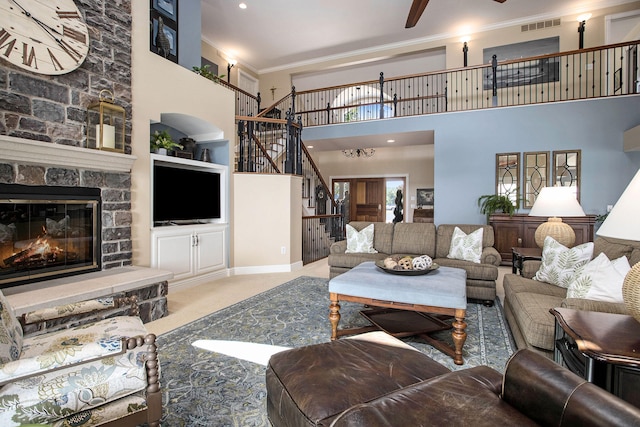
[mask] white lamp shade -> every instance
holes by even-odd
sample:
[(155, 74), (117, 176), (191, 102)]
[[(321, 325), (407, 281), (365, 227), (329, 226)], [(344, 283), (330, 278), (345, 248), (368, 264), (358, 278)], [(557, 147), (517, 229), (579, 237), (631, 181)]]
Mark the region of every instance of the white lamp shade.
[(555, 217), (562, 217), (585, 216), (585, 213), (576, 198), (574, 191), (575, 189), (571, 187), (544, 187), (537, 197), (532, 208), (529, 213), (530, 216)]
[(600, 236), (636, 241), (640, 241), (640, 169), (625, 190), (596, 233)]

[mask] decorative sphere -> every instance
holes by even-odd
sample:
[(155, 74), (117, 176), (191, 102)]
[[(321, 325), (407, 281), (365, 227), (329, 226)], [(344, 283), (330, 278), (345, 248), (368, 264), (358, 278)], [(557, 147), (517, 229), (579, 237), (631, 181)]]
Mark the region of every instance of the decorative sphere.
[(404, 270), (411, 270), (413, 269), (412, 258), (408, 256), (401, 259), (400, 259), (398, 263), (400, 267)]
[(419, 257), (415, 257), (413, 260), (413, 269), (416, 270), (425, 270), (428, 268), (427, 261), (428, 260), (426, 260), (420, 256)]
[(394, 269), (398, 266), (398, 262), (391, 257), (387, 257), (384, 261), (384, 264), (385, 268), (390, 269)]
[(433, 262), (432, 258), (430, 256), (426, 255), (421, 255), (420, 258), (424, 259), (427, 265), (426, 269), (427, 268), (429, 268), (432, 266)]

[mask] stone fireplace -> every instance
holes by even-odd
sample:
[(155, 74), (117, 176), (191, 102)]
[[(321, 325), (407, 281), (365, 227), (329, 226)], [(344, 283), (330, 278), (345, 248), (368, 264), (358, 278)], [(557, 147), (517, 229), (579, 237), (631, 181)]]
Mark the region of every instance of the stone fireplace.
[(0, 288), (54, 278), (101, 270), (101, 235), (100, 216), (101, 198), (100, 189), (96, 188), (45, 186), (34, 186), (0, 183)]
[[(137, 296), (140, 308), (140, 316), (145, 322), (165, 316), (168, 312), (166, 302), (169, 279), (174, 275), (170, 272), (133, 266), (131, 229), (132, 223), (131, 188), (131, 169), (136, 158), (128, 154), (116, 153), (0, 135), (0, 190), (8, 188), (28, 188), (38, 192), (50, 190), (49, 194), (64, 191), (83, 194), (92, 192), (100, 202), (95, 223), (97, 237), (92, 245), (93, 252), (83, 264), (88, 264), (97, 271), (42, 281), (25, 279), (18, 285), (2, 289), (18, 315), (34, 310), (94, 298), (110, 296)], [(60, 233), (62, 228), (67, 228), (72, 238), (80, 239), (80, 229), (86, 229), (86, 212), (64, 212), (61, 207), (42, 206), (36, 203), (35, 211), (45, 214), (40, 216), (40, 223), (33, 226), (34, 232), (27, 238), (22, 237), (18, 246), (25, 247), (44, 232), (35, 236), (42, 223), (46, 226), (47, 222)], [(7, 226), (13, 224), (18, 232), (16, 222), (0, 221)], [(0, 255), (0, 264), (7, 258)]]
[(0, 135), (0, 184), (16, 184), (32, 187), (60, 187), (84, 189), (98, 189), (102, 203), (98, 223), (102, 225), (100, 231), (101, 245), (98, 249), (101, 258), (96, 262), (104, 269), (126, 266), (132, 264), (131, 221), (131, 168), (136, 157), (129, 155), (36, 141)]

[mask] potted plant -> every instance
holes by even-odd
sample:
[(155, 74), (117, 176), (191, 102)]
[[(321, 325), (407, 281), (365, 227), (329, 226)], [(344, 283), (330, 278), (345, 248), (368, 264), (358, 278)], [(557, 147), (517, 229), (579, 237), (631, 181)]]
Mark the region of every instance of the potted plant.
[(202, 67), (194, 66), (192, 68), (195, 73), (215, 82), (219, 82), (226, 76), (224, 75), (217, 75), (210, 71), (209, 67), (211, 66), (207, 64), (208, 65), (203, 65)]
[(183, 149), (182, 145), (175, 142), (170, 135), (165, 129), (161, 131), (156, 131), (151, 135), (150, 142), (150, 147), (152, 151), (158, 154), (166, 155), (168, 151), (177, 149)]
[(516, 212), (519, 201), (517, 197), (515, 202), (509, 197), (509, 193), (500, 195), (497, 194), (483, 195), (478, 198), (478, 205), (480, 208), (480, 212), (487, 216), (487, 222), (489, 222), (490, 215), (498, 211), (508, 214), (511, 216)]

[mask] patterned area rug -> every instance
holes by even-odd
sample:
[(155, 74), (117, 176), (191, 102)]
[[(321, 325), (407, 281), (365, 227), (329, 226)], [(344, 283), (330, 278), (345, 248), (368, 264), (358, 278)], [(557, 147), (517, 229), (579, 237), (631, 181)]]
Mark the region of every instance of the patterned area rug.
[[(330, 341), (330, 327), (328, 319), (329, 296), (327, 279), (308, 277), (301, 277), (214, 313), (158, 337), (159, 355), (162, 369), (163, 413), (163, 426), (270, 426), (266, 414), (265, 366), (195, 347), (191, 344), (197, 340), (231, 340), (290, 347), (296, 347)], [(402, 339), (452, 370), (487, 364), (502, 373), (506, 361), (516, 348), (504, 319), (500, 304), (497, 299), (493, 307), (470, 303), (467, 308), (467, 339), (463, 349), (464, 366), (454, 365), (452, 359), (427, 344), (408, 338)], [(340, 326), (363, 326), (369, 324), (359, 313), (363, 305), (346, 302), (342, 304)], [(438, 332), (440, 338), (451, 343), (450, 331)]]

